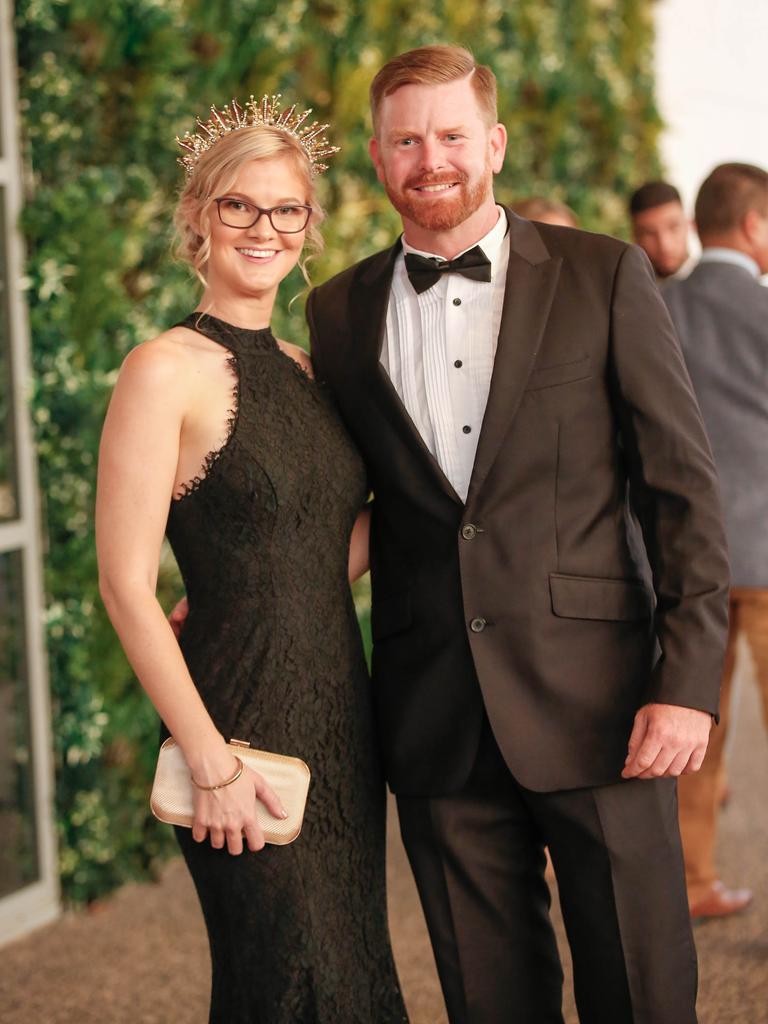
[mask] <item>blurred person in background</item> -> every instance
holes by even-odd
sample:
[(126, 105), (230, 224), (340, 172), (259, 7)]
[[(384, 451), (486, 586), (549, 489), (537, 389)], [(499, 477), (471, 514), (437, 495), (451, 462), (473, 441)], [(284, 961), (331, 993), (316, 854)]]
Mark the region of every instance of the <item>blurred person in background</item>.
[(672, 185), (663, 181), (650, 181), (641, 186), (630, 196), (629, 209), (633, 240), (648, 254), (659, 284), (681, 273), (689, 257), (688, 245), (689, 225), (678, 190)]
[(714, 729), (700, 773), (682, 778), (679, 785), (680, 816), (690, 908), (693, 918), (727, 915), (746, 908), (752, 896), (748, 889), (731, 889), (721, 882), (715, 863), (716, 832), (724, 770), (724, 749), (728, 728), (737, 640), (743, 635), (750, 649), (768, 727), (768, 291), (759, 282), (759, 276), (768, 272), (768, 172), (751, 164), (729, 163), (716, 167), (699, 188), (694, 219), (704, 252), (688, 280), (671, 283), (663, 294), (676, 326), (711, 443), (720, 480), (732, 569), (729, 637), (723, 676), (719, 728)]
[(540, 196), (531, 196), (511, 204), (511, 209), (520, 216), (533, 221), (548, 224), (574, 228), (579, 228), (579, 221), (574, 211), (566, 203)]

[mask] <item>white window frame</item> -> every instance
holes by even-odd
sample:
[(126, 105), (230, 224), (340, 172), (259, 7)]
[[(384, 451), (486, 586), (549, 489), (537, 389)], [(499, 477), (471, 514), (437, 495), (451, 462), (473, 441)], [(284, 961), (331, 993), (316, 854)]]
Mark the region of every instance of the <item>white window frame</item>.
[(0, 117), (3, 135), (0, 156), (0, 183), (6, 195), (5, 223), (7, 259), (11, 370), (16, 455), (18, 519), (0, 523), (0, 554), (19, 549), (23, 566), (25, 635), (32, 753), (39, 875), (38, 880), (0, 899), (0, 945), (54, 919), (60, 913), (60, 906), (54, 819), (54, 785), (49, 690), (45, 652), (41, 533), (35, 447), (32, 440), (28, 404), (28, 386), (31, 375), (29, 353), (29, 329), (22, 283), (24, 262), (23, 244), (17, 226), (22, 204), (22, 175), (19, 148), (18, 102), (16, 88), (14, 35), (11, 4), (6, 0), (0, 0)]

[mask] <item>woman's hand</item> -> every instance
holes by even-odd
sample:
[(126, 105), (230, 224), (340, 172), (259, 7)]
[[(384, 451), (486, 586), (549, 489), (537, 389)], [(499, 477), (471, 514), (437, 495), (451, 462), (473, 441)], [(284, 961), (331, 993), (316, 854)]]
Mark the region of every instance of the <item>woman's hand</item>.
[(367, 504), (359, 513), (353, 528), (350, 540), (350, 545), (348, 571), (348, 577), (351, 584), (369, 570), (369, 546), (371, 511), (371, 505)]
[[(234, 783), (215, 790), (205, 790), (194, 787), (194, 819), (192, 835), (196, 842), (203, 842), (210, 833), (211, 846), (220, 850), (226, 845), (230, 854), (239, 856), (243, 851), (243, 835), (251, 852), (261, 851), (265, 844), (264, 834), (257, 820), (257, 801), (262, 803), (275, 818), (284, 819), (287, 815), (279, 798), (260, 774), (244, 765), (242, 773)], [(237, 762), (231, 757), (231, 765), (223, 770), (231, 775), (237, 770)], [(213, 785), (216, 780), (209, 781), (193, 773), (195, 780), (204, 785)], [(218, 779), (222, 780), (227, 774), (219, 774)]]
[(188, 600), (185, 594), (179, 601), (168, 616), (168, 620), (175, 636), (179, 639), (189, 612)]

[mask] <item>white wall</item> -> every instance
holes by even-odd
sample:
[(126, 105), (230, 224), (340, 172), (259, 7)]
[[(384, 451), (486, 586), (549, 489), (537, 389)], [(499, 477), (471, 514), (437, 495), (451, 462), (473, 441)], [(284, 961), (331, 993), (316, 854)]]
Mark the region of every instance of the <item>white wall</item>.
[(658, 105), (667, 127), (662, 139), (661, 151), (668, 179), (680, 189), (687, 209), (691, 212), (698, 186), (716, 164), (728, 161), (750, 162), (768, 168), (768, 0), (658, 0), (656, 14), (656, 61)]

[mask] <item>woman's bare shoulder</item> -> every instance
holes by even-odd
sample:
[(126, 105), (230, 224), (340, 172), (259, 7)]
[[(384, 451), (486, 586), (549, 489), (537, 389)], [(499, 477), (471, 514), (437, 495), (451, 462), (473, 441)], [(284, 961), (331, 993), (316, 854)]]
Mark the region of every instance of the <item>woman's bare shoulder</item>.
[(187, 369), (194, 360), (197, 346), (195, 340), (199, 336), (185, 328), (174, 327), (149, 340), (140, 343), (128, 353), (124, 360), (120, 375), (139, 376), (149, 381), (156, 380), (161, 383)]
[(296, 361), (300, 366), (310, 377), (314, 377), (313, 367), (311, 359), (307, 352), (298, 345), (288, 342), (282, 339), (278, 339), (278, 343), (280, 347), (288, 356)]
[(127, 354), (120, 369), (118, 380), (118, 391), (133, 394), (139, 392), (147, 401), (152, 401), (159, 395), (171, 400), (174, 396), (182, 400), (189, 390), (199, 355), (193, 351), (194, 346), (183, 334), (191, 334), (194, 339), (194, 332), (187, 332), (182, 328), (173, 328), (153, 338), (139, 344)]

